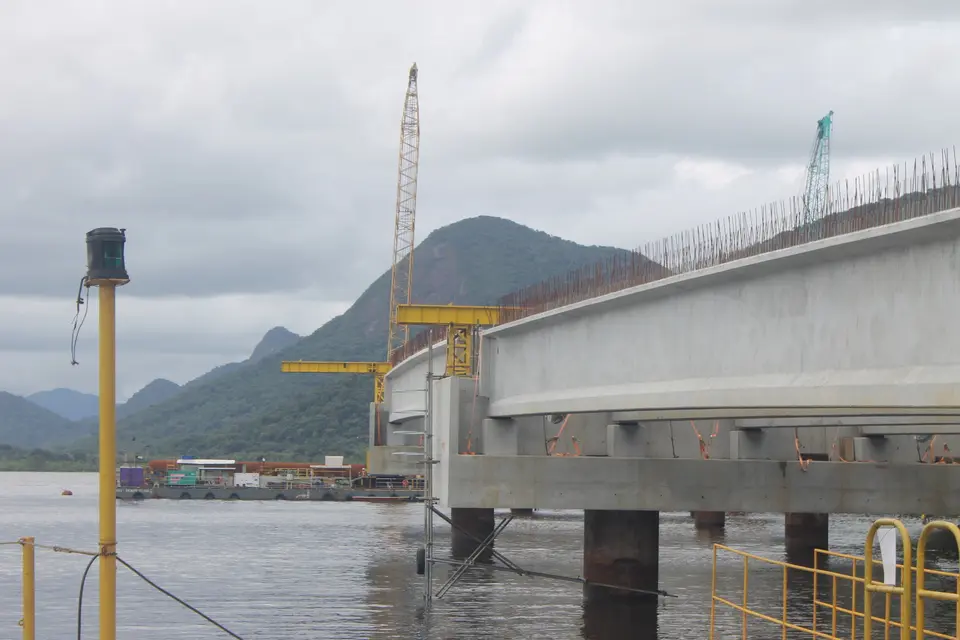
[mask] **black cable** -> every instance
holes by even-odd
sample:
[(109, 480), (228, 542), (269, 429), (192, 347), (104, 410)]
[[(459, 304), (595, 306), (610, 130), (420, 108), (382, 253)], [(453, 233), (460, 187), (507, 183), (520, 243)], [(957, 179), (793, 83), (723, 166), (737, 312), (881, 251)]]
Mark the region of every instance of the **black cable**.
[(238, 640), (243, 640), (243, 638), (230, 630), (212, 618), (197, 609), (188, 603), (156, 584), (131, 565), (117, 555), (116, 560), (138, 576), (148, 584), (165, 595), (197, 614), (232, 637)]
[[(237, 640), (243, 640), (243, 638), (230, 630), (209, 616), (200, 611), (191, 605), (158, 585), (148, 578), (138, 570), (117, 555), (116, 560), (151, 586), (165, 595), (192, 611)], [(78, 602), (77, 633), (77, 640), (82, 640), (81, 634), (82, 628), (82, 605), (84, 586), (88, 573), (94, 562), (101, 554), (97, 554), (92, 557), (85, 570), (82, 577), (80, 586)]]
[(95, 554), (91, 559), (83, 573), (80, 585), (78, 601), (77, 632), (77, 640), (82, 640), (82, 606), (84, 587), (88, 573), (94, 562), (99, 556), (99, 554)]
[[(79, 364), (76, 359), (76, 348), (80, 331), (85, 321), (90, 306), (86, 305), (83, 296), (83, 288), (87, 280), (87, 276), (83, 276), (81, 279), (76, 302), (77, 308), (73, 321), (73, 327), (71, 335), (71, 364), (75, 365)], [(85, 305), (83, 315), (80, 319), (80, 309), (81, 305)]]

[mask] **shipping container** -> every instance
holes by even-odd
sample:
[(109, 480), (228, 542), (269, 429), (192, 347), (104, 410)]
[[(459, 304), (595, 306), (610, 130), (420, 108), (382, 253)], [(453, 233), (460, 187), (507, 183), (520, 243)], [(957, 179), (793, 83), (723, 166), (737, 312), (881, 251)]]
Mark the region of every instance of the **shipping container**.
[(167, 484), (180, 486), (187, 485), (196, 485), (197, 479), (197, 474), (195, 469), (186, 469), (188, 470), (176, 471), (172, 471), (167, 474)]
[(260, 473), (234, 473), (234, 486), (241, 487), (260, 487)]
[(120, 482), (121, 486), (138, 487), (143, 485), (144, 481), (144, 469), (141, 467), (120, 467)]

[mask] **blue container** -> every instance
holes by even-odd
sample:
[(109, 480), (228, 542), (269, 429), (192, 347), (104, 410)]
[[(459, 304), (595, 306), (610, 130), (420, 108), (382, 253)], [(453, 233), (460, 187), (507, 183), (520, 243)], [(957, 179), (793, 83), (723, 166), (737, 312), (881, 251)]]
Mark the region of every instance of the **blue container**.
[(143, 485), (144, 479), (144, 469), (141, 467), (120, 467), (120, 482), (121, 486), (139, 487)]

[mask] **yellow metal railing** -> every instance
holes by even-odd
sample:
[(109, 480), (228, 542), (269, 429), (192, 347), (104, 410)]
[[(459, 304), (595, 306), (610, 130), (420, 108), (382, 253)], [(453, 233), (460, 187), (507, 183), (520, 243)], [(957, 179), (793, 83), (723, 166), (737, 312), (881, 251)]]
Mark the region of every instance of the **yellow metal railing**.
[(15, 541), (0, 541), (0, 546), (20, 546), (22, 559), (22, 577), (21, 581), (22, 601), (22, 612), (19, 624), (22, 630), (22, 640), (35, 640), (36, 630), (36, 594), (35, 571), (35, 553), (38, 548), (60, 553), (85, 555), (84, 556), (92, 557), (99, 555), (95, 552), (74, 549), (65, 546), (37, 544), (34, 537), (23, 537)]
[[(918, 538), (916, 564), (912, 558), (912, 546), (908, 531), (899, 520), (885, 518), (875, 521), (867, 533), (864, 557), (819, 549), (815, 551), (813, 566), (809, 567), (774, 560), (718, 544), (714, 544), (709, 639), (715, 639), (717, 604), (739, 612), (741, 638), (747, 640), (750, 619), (781, 628), (781, 638), (786, 639), (789, 631), (798, 632), (811, 638), (863, 640), (873, 640), (873, 624), (882, 625), (884, 640), (898, 637), (902, 640), (933, 638), (960, 638), (960, 573), (929, 569), (925, 566), (927, 540), (934, 529), (945, 529), (952, 532), (960, 549), (960, 528), (949, 522), (938, 521), (927, 523)], [(882, 527), (892, 527), (898, 531), (903, 549), (903, 564), (896, 564), (900, 577), (900, 586), (874, 582), (873, 568), (882, 561), (873, 558), (873, 545), (877, 531)], [(750, 568), (758, 565), (780, 568), (781, 574), (780, 610), (776, 613), (751, 608), (748, 601)], [(788, 573), (792, 571), (812, 576), (813, 585), (811, 620), (810, 627), (788, 619), (789, 580)], [(738, 600), (718, 595), (717, 578), (718, 556), (726, 554), (742, 559), (742, 592)], [(956, 610), (954, 635), (925, 628), (924, 598), (954, 603)], [(931, 591), (925, 588), (925, 578), (928, 574), (955, 581), (956, 592)], [(852, 566), (849, 575), (822, 568), (823, 559), (834, 558), (850, 561)], [(883, 616), (873, 614), (873, 594), (884, 594)], [(849, 607), (840, 602), (840, 594), (848, 584)], [(821, 587), (829, 586), (829, 598), (821, 598)], [(820, 622), (820, 613), (829, 614), (829, 624)], [(857, 606), (858, 588), (863, 594), (861, 606)], [(893, 615), (895, 598), (899, 604), (897, 617)], [(863, 576), (858, 575), (859, 567), (863, 567)]]
[[(22, 613), (18, 625), (22, 631), (22, 640), (36, 640), (36, 593), (35, 570), (35, 551), (41, 549), (59, 553), (84, 555), (90, 558), (82, 577), (80, 585), (80, 598), (82, 603), (83, 586), (93, 562), (102, 556), (100, 552), (86, 551), (58, 545), (38, 544), (33, 537), (24, 537), (11, 541), (0, 541), (0, 547), (20, 546), (22, 559), (22, 580), (21, 584), (22, 598)], [(237, 634), (187, 602), (162, 588), (125, 560), (115, 555), (116, 561), (158, 591), (182, 605), (232, 637), (241, 638)], [(100, 638), (113, 637), (109, 629), (105, 630), (101, 624), (100, 631)], [(77, 618), (78, 638), (81, 634), (82, 617)], [(109, 607), (115, 610), (115, 593)], [(12, 637), (8, 634), (0, 631), (0, 637), (5, 638)], [(102, 598), (100, 604), (102, 609), (103, 603)]]
[(21, 622), (23, 640), (34, 640), (35, 636), (35, 552), (34, 545), (35, 541), (33, 537), (24, 537), (19, 541), (22, 548), (22, 617)]
[(6, 542), (0, 542), (0, 545), (6, 546), (19, 545), (22, 550), (22, 580), (21, 584), (22, 598), (22, 616), (19, 622), (22, 632), (22, 640), (35, 640), (36, 627), (35, 604), (35, 541), (33, 537), (23, 537), (16, 541)]
[(951, 593), (929, 590), (925, 588), (925, 578), (927, 574), (934, 572), (925, 568), (926, 548), (930, 533), (938, 529), (944, 529), (952, 533), (959, 550), (960, 548), (960, 529), (955, 524), (944, 521), (932, 521), (925, 525), (919, 537), (917, 547), (916, 588), (916, 640), (922, 640), (927, 636), (943, 638), (948, 637), (925, 629), (924, 597), (954, 603), (956, 611), (955, 616), (955, 633), (960, 636), (960, 576), (956, 576), (955, 592)]
[[(873, 570), (876, 563), (872, 561), (875, 537), (879, 528), (883, 526), (896, 528), (900, 536), (903, 553), (903, 567), (912, 567), (912, 545), (909, 532), (899, 519), (882, 518), (875, 521), (869, 529), (866, 537), (864, 557), (864, 636), (865, 640), (872, 638), (872, 626), (875, 618), (872, 614), (872, 597), (874, 593), (885, 593), (887, 604), (883, 620), (886, 631), (891, 624), (890, 596), (897, 595), (900, 600), (900, 623), (899, 627), (901, 640), (910, 640), (913, 570), (905, 570), (901, 572), (901, 586), (878, 584), (873, 579)], [(852, 625), (855, 633), (856, 623)]]
[[(864, 613), (856, 609), (858, 586), (861, 590), (865, 581), (857, 569), (865, 566), (864, 556), (860, 556), (821, 549), (816, 549), (814, 559), (814, 568), (819, 569), (823, 564), (825, 559), (833, 558), (851, 562), (850, 575), (836, 576), (832, 577), (831, 602), (820, 599), (817, 584), (817, 573), (814, 573), (814, 597), (813, 601), (814, 621), (814, 628), (816, 628), (817, 614), (821, 607), (831, 613), (831, 636), (837, 636), (838, 615), (843, 614), (851, 621), (864, 619)], [(884, 623), (885, 638), (889, 636), (888, 628), (900, 629), (901, 625), (898, 620), (891, 620), (891, 613), (893, 606), (893, 594), (889, 592), (885, 594), (884, 606), (885, 610), (884, 618), (874, 617), (874, 621)], [(837, 599), (841, 583), (848, 585), (851, 604), (849, 608), (837, 603)], [(923, 573), (953, 580), (959, 577), (957, 573), (924, 568)], [(913, 580), (915, 597), (919, 595), (918, 566), (910, 567), (914, 576)], [(954, 638), (954, 636), (925, 629), (924, 633), (933, 638)], [(902, 572), (905, 565), (897, 562), (896, 569)], [(853, 628), (850, 637), (857, 640)], [(873, 564), (881, 564), (880, 560), (872, 559)], [(916, 626), (911, 626), (910, 630), (916, 632)], [(917, 565), (921, 563), (918, 555)]]

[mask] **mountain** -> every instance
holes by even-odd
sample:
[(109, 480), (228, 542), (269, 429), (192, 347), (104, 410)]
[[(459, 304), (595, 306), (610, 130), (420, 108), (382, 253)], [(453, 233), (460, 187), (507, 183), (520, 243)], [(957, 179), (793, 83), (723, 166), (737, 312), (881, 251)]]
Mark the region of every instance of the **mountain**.
[[(193, 381), (171, 398), (119, 421), (118, 448), (134, 450), (148, 444), (150, 457), (186, 455), (315, 459), (324, 454), (343, 454), (357, 459), (366, 447), (368, 406), (373, 394), (373, 379), (360, 375), (297, 375), (280, 373), (281, 360), (383, 360), (386, 339), (390, 278), (389, 269), (365, 290), (350, 309), (292, 345)], [(629, 253), (612, 247), (585, 247), (499, 218), (483, 216), (460, 221), (432, 232), (415, 250), (413, 299), (419, 303), (492, 304), (503, 294), (596, 261)]]
[(60, 442), (71, 441), (88, 432), (80, 423), (73, 422), (23, 397), (0, 391), (0, 443), (23, 449), (29, 449), (48, 446)]
[(256, 362), (273, 353), (281, 351), (299, 341), (301, 337), (283, 327), (274, 327), (267, 332), (253, 351), (248, 362)]
[[(63, 388), (39, 392), (26, 397), (28, 400), (65, 418), (82, 423), (80, 432), (89, 433), (96, 429), (99, 412), (98, 396)], [(235, 370), (245, 364), (257, 361), (297, 342), (301, 337), (283, 327), (274, 327), (268, 331), (254, 349), (250, 357), (243, 362), (221, 365), (187, 384), (201, 384), (205, 381)], [(166, 400), (179, 393), (182, 387), (169, 380), (160, 378), (152, 381), (131, 396), (126, 402), (117, 404), (116, 415), (118, 420)]]
[(170, 380), (159, 378), (152, 381), (135, 393), (125, 402), (117, 405), (116, 414), (117, 420), (147, 408), (160, 403), (172, 397), (180, 391), (181, 387)]
[(26, 396), (27, 400), (43, 408), (53, 412), (69, 420), (79, 420), (98, 415), (98, 396), (94, 394), (83, 393), (70, 389), (60, 388), (43, 391)]
[(218, 366), (208, 372), (185, 384), (183, 388), (191, 388), (203, 385), (221, 376), (235, 372), (247, 365), (254, 363), (273, 353), (277, 352), (299, 341), (301, 337), (283, 327), (274, 327), (268, 331), (254, 349), (248, 359), (240, 362), (233, 362)]

